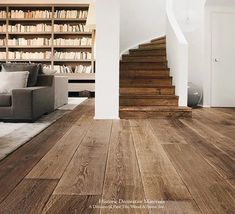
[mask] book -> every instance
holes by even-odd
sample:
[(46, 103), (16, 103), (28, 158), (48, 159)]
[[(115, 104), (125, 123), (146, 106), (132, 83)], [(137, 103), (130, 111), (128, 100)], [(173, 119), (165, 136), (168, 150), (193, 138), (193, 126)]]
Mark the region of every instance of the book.
[(29, 52), (17, 51), (11, 52), (13, 51), (9, 51), (8, 54), (8, 58), (12, 60), (25, 60), (23, 59), (27, 60), (31, 60), (34, 59), (38, 60), (42, 59), (43, 60), (50, 60), (51, 56), (51, 52), (50, 51), (40, 52)]
[(92, 44), (92, 40), (91, 38), (83, 37), (81, 38), (76, 39), (72, 39), (58, 38), (54, 39), (54, 45), (56, 46), (60, 46), (64, 45), (69, 46), (91, 46)]
[(63, 19), (69, 18), (72, 19), (86, 19), (88, 15), (88, 11), (86, 10), (57, 10), (56, 9), (54, 18)]
[(8, 39), (8, 45), (11, 46), (28, 46), (26, 45), (35, 46), (47, 46), (51, 45), (51, 37), (50, 39), (46, 38), (35, 38), (31, 39), (19, 38), (14, 38), (12, 39)]
[(60, 59), (77, 60), (75, 59), (80, 60), (88, 60), (92, 58), (92, 54), (89, 52), (64, 52), (56, 51), (54, 55), (54, 58), (58, 60)]
[(45, 19), (52, 18), (52, 12), (48, 10), (37, 10), (33, 11), (29, 10), (25, 11), (21, 10), (11, 10), (9, 13), (9, 17), (13, 19), (25, 19), (23, 18), (28, 19)]

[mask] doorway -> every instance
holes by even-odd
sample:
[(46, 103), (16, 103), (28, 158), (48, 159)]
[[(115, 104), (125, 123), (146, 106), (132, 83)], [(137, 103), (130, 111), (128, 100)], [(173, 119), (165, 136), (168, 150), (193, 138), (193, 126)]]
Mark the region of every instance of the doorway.
[(211, 101), (212, 107), (235, 107), (235, 28), (233, 27), (235, 23), (235, 13), (213, 13), (212, 16), (212, 74), (211, 97)]

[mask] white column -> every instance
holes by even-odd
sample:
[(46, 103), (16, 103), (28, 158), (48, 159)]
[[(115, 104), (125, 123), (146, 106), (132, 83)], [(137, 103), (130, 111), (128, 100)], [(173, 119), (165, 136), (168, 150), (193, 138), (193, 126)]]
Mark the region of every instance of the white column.
[(96, 38), (97, 43), (96, 46), (96, 87), (95, 110), (95, 119), (119, 119), (119, 63), (120, 23), (120, 6), (119, 0), (96, 0), (96, 27), (97, 25)]

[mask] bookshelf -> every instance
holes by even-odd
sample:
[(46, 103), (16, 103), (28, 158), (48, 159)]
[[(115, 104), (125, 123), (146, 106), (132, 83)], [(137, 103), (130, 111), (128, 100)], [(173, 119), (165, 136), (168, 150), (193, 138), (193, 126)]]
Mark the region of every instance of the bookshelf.
[(57, 4), (23, 5), (0, 4), (0, 62), (33, 62), (42, 63), (44, 67), (58, 70), (57, 76), (67, 76), (69, 80), (69, 92), (95, 91), (95, 75), (94, 42), (95, 32), (87, 31), (85, 28), (89, 6), (88, 4), (62, 5)]

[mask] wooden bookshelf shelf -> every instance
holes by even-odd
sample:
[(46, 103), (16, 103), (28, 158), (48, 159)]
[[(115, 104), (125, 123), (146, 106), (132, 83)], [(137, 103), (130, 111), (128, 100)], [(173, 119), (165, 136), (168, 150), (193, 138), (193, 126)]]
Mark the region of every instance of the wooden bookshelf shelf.
[(92, 60), (87, 60), (83, 59), (85, 60), (75, 59), (54, 59), (54, 62), (92, 62)]
[(59, 46), (54, 46), (54, 48), (59, 49), (92, 49), (92, 46), (74, 46), (76, 45), (72, 46), (71, 45), (69, 46), (64, 45), (66, 46), (62, 45), (61, 45)]
[(87, 20), (85, 19), (81, 19), (77, 18), (73, 19), (69, 18), (68, 19), (66, 18), (62, 19), (56, 18), (54, 18), (54, 21), (58, 21), (62, 22), (60, 21), (65, 22), (74, 22), (72, 21), (79, 22), (84, 22)]
[(15, 21), (19, 22), (17, 21), (24, 22), (29, 22), (30, 21), (31, 22), (36, 21), (36, 22), (40, 21), (45, 22), (50, 22), (53, 20), (51, 19), (37, 18), (38, 19), (34, 18), (31, 19), (27, 18), (23, 18), (25, 19), (19, 18), (10, 18), (7, 20), (11, 21)]
[[(86, 23), (87, 18), (80, 18), (88, 15), (83, 11), (88, 11), (90, 5), (86, 4), (38, 4), (26, 4), (28, 5), (18, 4), (14, 5), (10, 4), (0, 4), (1, 10), (5, 10), (8, 16), (4, 19), (0, 18), (0, 25), (6, 25), (7, 32), (0, 32), (0, 39), (6, 39), (6, 45), (0, 47), (0, 52), (6, 52), (6, 59), (0, 59), (0, 62), (36, 62), (41, 63), (48, 67), (62, 71), (62, 73), (57, 73), (56, 75), (64, 76), (65, 74), (63, 69), (68, 69), (78, 72), (76, 73), (66, 73), (66, 76), (69, 76), (69, 80), (90, 80), (95, 81), (94, 66), (95, 63), (94, 58), (94, 40), (95, 32), (84, 32), (84, 26)], [(46, 53), (46, 51), (51, 52), (51, 59), (8, 59), (16, 55), (11, 52), (28, 53), (36, 53), (40, 56), (45, 56), (38, 53), (41, 52)], [(73, 92), (79, 92), (85, 90), (94, 91), (95, 86), (95, 82), (83, 83), (78, 83), (75, 81), (71, 81), (76, 83), (69, 83), (69, 89)], [(92, 45), (69, 45), (65, 42), (66, 45), (54, 45), (59, 43), (53, 43), (59, 39), (65, 40), (69, 39), (74, 40), (85, 39), (89, 42), (81, 44), (90, 44), (88, 39), (91, 39)], [(92, 59), (58, 59), (57, 56), (68, 56), (62, 52), (71, 52), (71, 56), (77, 55), (77, 52), (88, 52), (87, 55)], [(30, 26), (35, 31), (25, 32), (18, 32), (19, 26)], [(45, 16), (46, 17), (50, 14), (50, 18), (42, 18), (44, 16), (35, 16), (36, 13), (28, 13), (28, 11), (40, 11), (40, 10), (49, 12), (37, 13)], [(24, 40), (31, 40), (43, 37), (44, 40), (40, 39), (32, 41), (34, 45), (17, 45), (20, 44), (27, 44)], [(54, 31), (57, 30), (61, 30), (63, 29), (70, 29), (71, 31), (80, 29), (81, 31), (77, 32), (63, 31)], [(65, 17), (64, 11), (66, 11), (66, 17), (81, 17), (79, 18), (58, 18), (61, 17)], [(15, 18), (18, 17), (23, 17), (22, 12), (16, 10), (20, 10), (25, 13), (23, 15), (30, 18)], [(39, 44), (48, 44), (49, 39), (51, 41), (51, 45), (36, 45)], [(10, 39), (12, 43), (7, 44)], [(80, 11), (74, 14), (75, 10)], [(35, 57), (29, 54), (29, 57)], [(35, 30), (41, 31), (36, 33)], [(67, 27), (63, 27), (63, 25), (67, 25)], [(57, 11), (63, 11), (62, 13)], [(41, 43), (37, 43), (38, 40)], [(40, 41), (46, 41), (45, 43)], [(49, 31), (44, 31), (45, 29)], [(81, 43), (73, 43), (77, 44)]]
[(12, 35), (45, 35), (43, 34), (47, 35), (51, 35), (53, 33), (51, 32), (10, 32), (7, 34)]
[(54, 32), (55, 36), (56, 34), (61, 35), (92, 35), (92, 32)]
[(12, 61), (10, 62), (15, 61), (32, 61), (37, 62), (35, 61), (42, 62), (49, 62), (52, 60), (50, 59), (9, 59), (6, 61)]
[(8, 46), (8, 48), (13, 49), (51, 49), (51, 46)]

